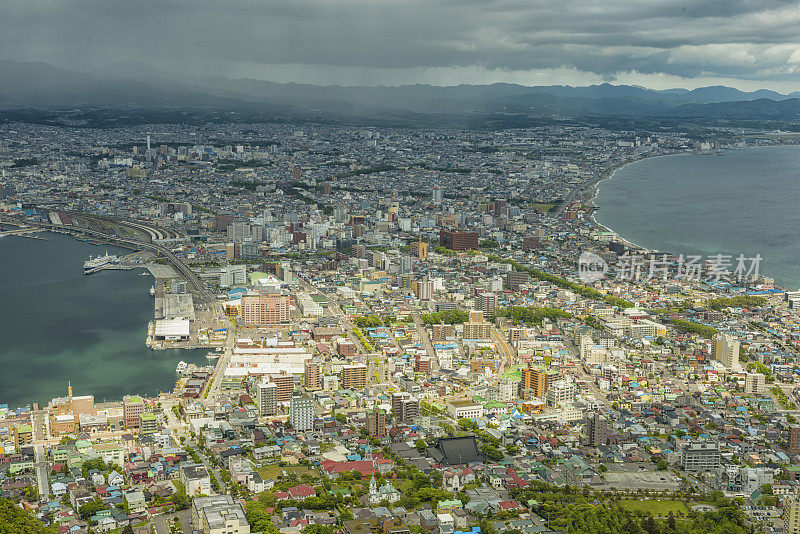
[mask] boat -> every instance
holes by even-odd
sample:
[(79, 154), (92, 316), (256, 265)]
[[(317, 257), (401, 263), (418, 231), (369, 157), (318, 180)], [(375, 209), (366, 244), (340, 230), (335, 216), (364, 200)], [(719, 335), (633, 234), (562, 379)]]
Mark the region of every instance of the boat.
[(155, 296), (156, 291), (154, 286), (151, 286), (150, 290), (149, 291), (151, 296)]
[(84, 274), (89, 274), (106, 266), (118, 263), (119, 259), (116, 255), (111, 255), (107, 253), (103, 256), (91, 257), (84, 264)]
[(214, 352), (210, 352), (206, 354), (206, 358), (210, 360), (219, 358), (220, 356), (220, 354), (212, 353)]
[(176, 373), (178, 374), (182, 374), (187, 369), (189, 364), (188, 363), (184, 361), (180, 361), (177, 366), (176, 369)]

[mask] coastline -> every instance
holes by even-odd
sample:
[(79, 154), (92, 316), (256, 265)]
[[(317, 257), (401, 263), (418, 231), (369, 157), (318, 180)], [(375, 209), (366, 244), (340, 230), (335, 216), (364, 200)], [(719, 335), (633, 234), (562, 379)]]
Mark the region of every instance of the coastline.
[[(7, 337), (9, 345), (0, 350), (0, 357), (7, 365), (26, 359), (26, 366), (12, 367), (2, 383), (7, 387), (0, 402), (21, 407), (36, 402), (43, 403), (60, 394), (62, 383), (70, 378), (75, 388), (94, 395), (98, 401), (117, 401), (132, 391), (148, 395), (172, 391), (176, 381), (175, 366), (179, 360), (205, 366), (208, 348), (166, 348), (157, 352), (144, 344), (148, 320), (153, 321), (153, 300), (147, 293), (152, 277), (119, 270), (88, 276), (81, 273), (81, 266), (87, 254), (99, 248), (77, 240), (67, 232), (42, 232), (49, 235), (47, 240), (32, 240), (21, 236), (17, 239), (0, 239), (6, 242), (1, 248), (8, 253), (33, 250), (66, 252), (62, 263), (34, 260), (35, 255), (14, 253), (20, 260), (34, 262), (36, 269), (15, 266), (18, 262), (7, 262), (3, 272), (16, 281), (12, 286), (31, 288), (30, 298), (35, 305), (48, 303), (48, 291), (57, 291), (52, 300), (64, 313), (37, 315), (35, 321), (27, 320), (15, 313), (8, 313), (13, 322), (6, 325), (10, 332), (31, 331), (28, 335)], [(72, 316), (88, 317), (87, 323), (76, 326)], [(30, 381), (28, 391), (18, 387), (21, 378)], [(117, 253), (124, 253), (126, 247), (110, 246)], [(119, 308), (119, 302), (126, 302), (126, 306)], [(72, 307), (69, 302), (83, 303)], [(104, 312), (97, 314), (98, 305)]]
[[(681, 151), (670, 153), (645, 156), (619, 163), (603, 170), (600, 176), (581, 187), (573, 194), (575, 199), (592, 208), (591, 212), (588, 217), (588, 221), (592, 229), (614, 234), (616, 240), (623, 243), (631, 249), (638, 252), (645, 253), (657, 251), (643, 246), (624, 238), (613, 229), (597, 221), (595, 214), (600, 208), (596, 202), (599, 191), (599, 184), (604, 181), (613, 178), (616, 172), (631, 164), (646, 160), (664, 157), (698, 155), (712, 155), (707, 152), (694, 151), (690, 152)], [(733, 147), (718, 149), (714, 152), (722, 152), (766, 148), (799, 147), (800, 143), (785, 144), (784, 143), (746, 147)], [(776, 282), (774, 278), (765, 273), (760, 273), (760, 277), (770, 279), (772, 283), (764, 282), (776, 288), (788, 291), (787, 287)]]

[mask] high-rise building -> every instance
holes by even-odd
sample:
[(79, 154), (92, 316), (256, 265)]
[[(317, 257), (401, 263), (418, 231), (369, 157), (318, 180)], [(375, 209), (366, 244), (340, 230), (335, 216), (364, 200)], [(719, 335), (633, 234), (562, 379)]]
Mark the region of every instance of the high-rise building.
[(515, 291), (519, 290), (520, 286), (528, 282), (529, 278), (528, 273), (524, 272), (517, 271), (513, 271), (506, 274), (505, 281), (505, 286), (509, 289)]
[(784, 502), (783, 515), (783, 522), (784, 526), (783, 531), (788, 534), (796, 534), (800, 533), (800, 498), (796, 495), (789, 495)]
[(796, 425), (790, 426), (789, 432), (788, 447), (790, 452), (794, 454), (800, 454), (800, 426)]
[(271, 416), (277, 414), (278, 385), (273, 382), (268, 382), (263, 380), (256, 385), (256, 403), (260, 416)]
[(157, 417), (154, 413), (146, 412), (139, 415), (139, 429), (140, 433), (145, 434), (151, 434), (157, 432), (158, 424)]
[(588, 421), (586, 425), (586, 430), (588, 438), (589, 444), (594, 446), (601, 445), (607, 445), (609, 437), (606, 418), (596, 412)]
[(322, 363), (317, 360), (305, 360), (304, 385), (307, 390), (317, 390), (322, 388)]
[(481, 311), (485, 314), (490, 314), (494, 312), (497, 306), (497, 297), (495, 294), (488, 292), (480, 292), (476, 297), (476, 309)]
[(277, 385), (277, 402), (281, 403), (289, 401), (294, 390), (294, 377), (290, 374), (276, 374), (269, 374), (269, 380)]
[(375, 408), (367, 412), (366, 427), (368, 435), (382, 437), (386, 435), (386, 413), (379, 408)]
[(479, 249), (477, 232), (472, 231), (449, 230), (441, 229), (440, 234), (439, 245), (454, 251), (469, 250), (475, 250)]
[(441, 187), (438, 182), (434, 186), (432, 192), (432, 202), (435, 204), (441, 204), (443, 199), (443, 192)]
[(289, 296), (272, 293), (262, 293), (257, 295), (244, 295), (241, 300), (241, 322), (245, 325), (276, 325), (289, 322), (290, 318)]
[(341, 376), (341, 387), (345, 389), (352, 389), (357, 390), (365, 388), (367, 384), (367, 366), (363, 364), (356, 364), (352, 365), (346, 365), (342, 367)]
[(413, 270), (413, 261), (411, 256), (401, 256), (399, 263), (399, 270), (400, 274), (404, 274), (409, 273)]
[(289, 420), (293, 428), (297, 431), (308, 431), (313, 429), (314, 409), (313, 400), (306, 395), (297, 392), (292, 394), (290, 402), (290, 409)]
[(753, 396), (765, 393), (766, 389), (765, 384), (765, 375), (762, 373), (752, 373), (748, 372), (745, 376), (745, 380), (744, 391), (745, 395), (753, 395)]
[(712, 352), (712, 357), (721, 363), (726, 369), (734, 371), (739, 368), (739, 342), (735, 337), (725, 334), (718, 334), (713, 337)]
[(392, 410), (395, 420), (400, 421), (407, 421), (419, 415), (419, 400), (406, 391), (392, 394), (391, 402)]
[(538, 397), (544, 397), (551, 382), (557, 377), (557, 373), (549, 373), (543, 369), (530, 366), (522, 369), (521, 373), (520, 390), (531, 390), (531, 395)]
[(425, 280), (416, 282), (416, 294), (418, 299), (423, 300), (428, 300), (432, 299), (433, 295), (434, 287), (434, 282), (430, 280)]
[(139, 416), (144, 413), (145, 405), (144, 400), (138, 396), (127, 395), (123, 399), (123, 416), (126, 429), (130, 429), (139, 428), (140, 421)]
[(422, 260), (426, 259), (428, 255), (428, 245), (426, 242), (418, 241), (414, 241), (409, 244), (410, 250), (411, 255)]
[(483, 312), (479, 310), (472, 310), (470, 313), (470, 321), (463, 324), (463, 339), (491, 339), (491, 323), (486, 322), (483, 317)]

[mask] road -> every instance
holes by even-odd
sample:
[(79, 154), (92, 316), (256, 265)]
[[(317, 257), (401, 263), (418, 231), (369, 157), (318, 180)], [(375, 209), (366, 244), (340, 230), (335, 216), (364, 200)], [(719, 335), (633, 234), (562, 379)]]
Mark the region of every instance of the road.
[(34, 445), (35, 457), (35, 468), (37, 480), (37, 488), (40, 501), (44, 501), (49, 500), (50, 493), (49, 482), (49, 473), (50, 467), (45, 454), (44, 447), (41, 443)]
[(232, 324), (228, 328), (227, 335), (224, 347), (223, 355), (218, 358), (213, 374), (210, 380), (211, 383), (206, 392), (205, 398), (214, 400), (220, 390), (221, 382), (225, 371), (230, 363), (235, 345), (236, 337), (236, 331)]
[(427, 356), (431, 357), (431, 367), (433, 371), (439, 371), (439, 364), (435, 349), (429, 336), (427, 329), (423, 323), (420, 314), (417, 310), (412, 310), (411, 315), (415, 324), (421, 340), (425, 347)]
[(504, 354), (504, 361), (501, 366), (501, 370), (505, 370), (512, 366), (515, 360), (513, 350), (509, 344), (505, 340), (501, 332), (496, 327), (492, 326), (491, 333), (492, 338), (496, 346), (499, 345)]

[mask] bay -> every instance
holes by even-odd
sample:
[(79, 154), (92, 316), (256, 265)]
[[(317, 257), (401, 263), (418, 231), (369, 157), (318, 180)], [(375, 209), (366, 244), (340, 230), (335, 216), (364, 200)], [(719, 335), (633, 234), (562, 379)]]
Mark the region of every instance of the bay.
[(130, 392), (149, 396), (172, 389), (176, 380), (175, 367), (180, 360), (206, 365), (205, 350), (175, 350), (153, 351), (145, 345), (148, 322), (153, 320), (153, 298), (148, 294), (154, 280), (149, 276), (138, 276), (141, 271), (104, 271), (91, 275), (83, 275), (83, 263), (91, 256), (105, 253), (124, 254), (130, 252), (115, 247), (95, 246), (60, 234), (44, 233), (45, 240), (8, 236), (0, 238), (0, 403), (14, 407), (35, 402), (45, 404), (53, 397), (67, 395), (67, 382), (71, 381), (74, 395), (94, 395), (96, 402), (118, 400)]
[(694, 254), (706, 257), (717, 254), (752, 257), (761, 254), (760, 272), (775, 279), (776, 283), (791, 289), (800, 287), (800, 152), (800, 145), (729, 150), (714, 154), (696, 154), (669, 156), (640, 160), (617, 170), (612, 177), (600, 183), (598, 187), (596, 220), (625, 239), (645, 248), (678, 254)]

